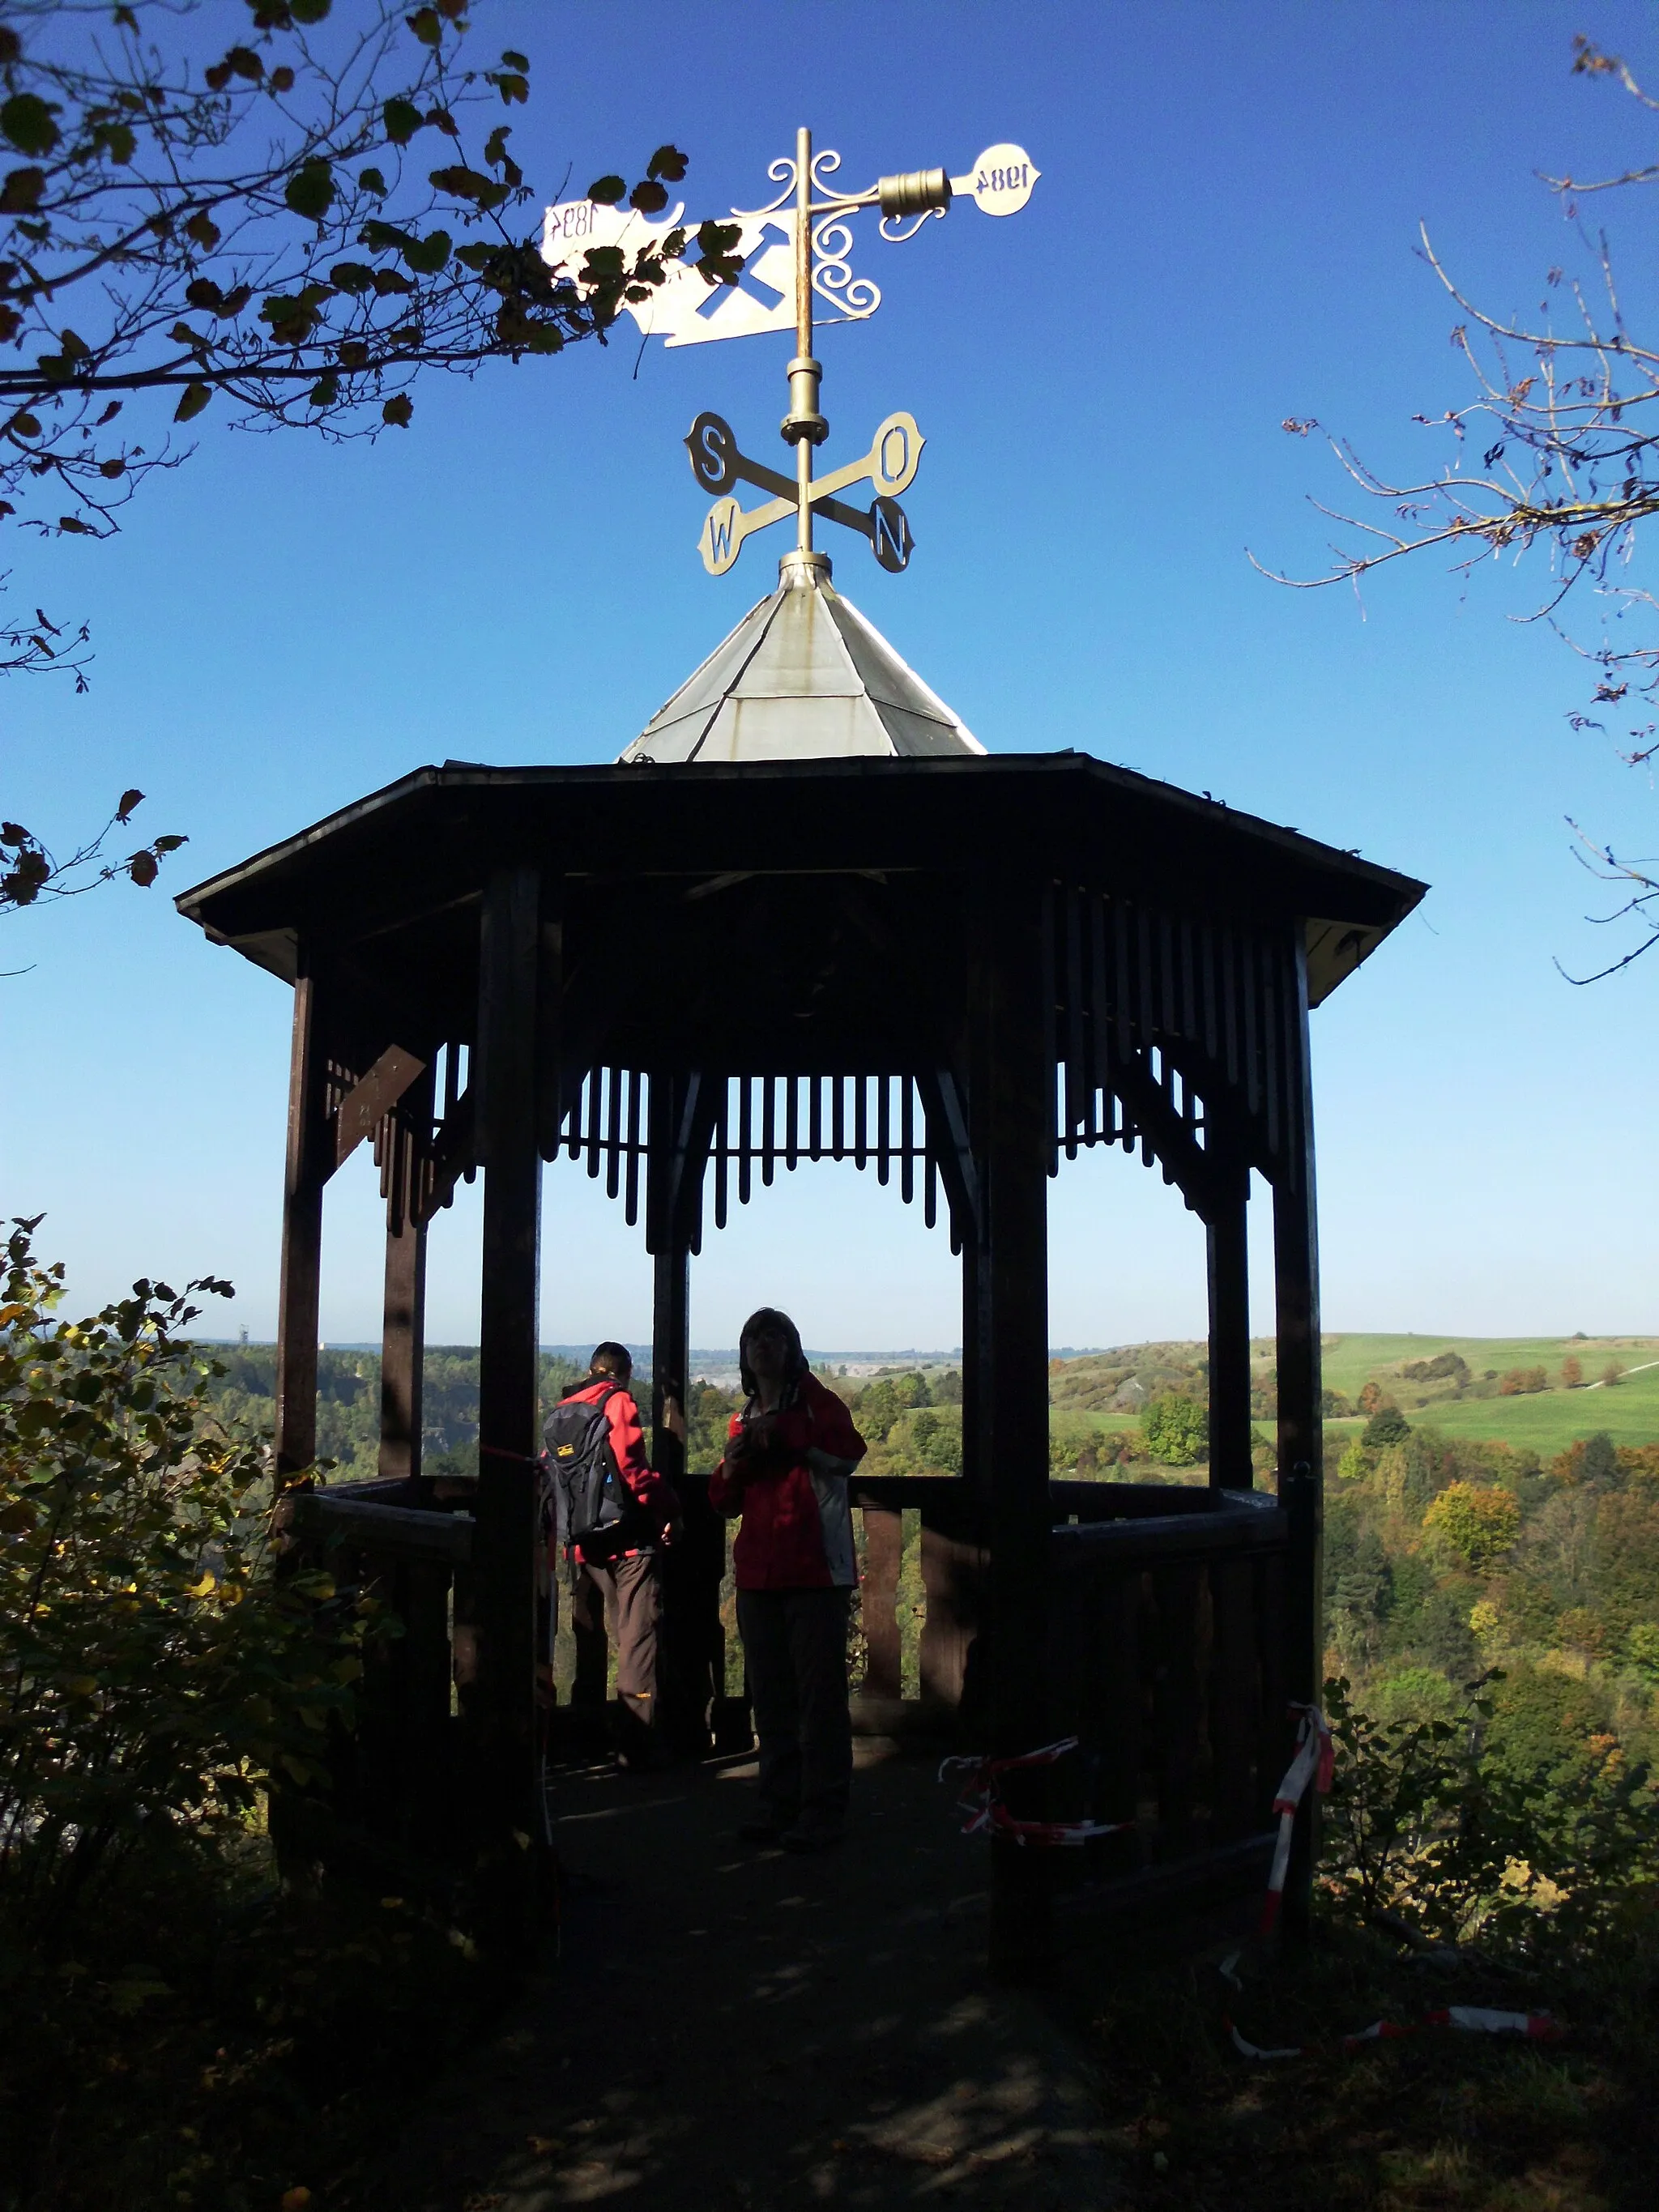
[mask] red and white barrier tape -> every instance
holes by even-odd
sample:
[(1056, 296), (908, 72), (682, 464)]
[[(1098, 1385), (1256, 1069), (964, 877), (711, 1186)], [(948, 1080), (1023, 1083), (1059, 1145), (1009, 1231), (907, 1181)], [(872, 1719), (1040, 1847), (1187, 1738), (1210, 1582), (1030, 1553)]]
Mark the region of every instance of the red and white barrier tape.
[[(1562, 2033), (1557, 2021), (1548, 2013), (1522, 2013), (1477, 2007), (1453, 2006), (1429, 2011), (1419, 2023), (1403, 2023), (1382, 2019), (1340, 2040), (1340, 2050), (1351, 2055), (1370, 2041), (1405, 2039), (1425, 2029), (1441, 2027), (1541, 2040), (1557, 2038)], [(1267, 2062), (1292, 2060), (1310, 2055), (1317, 2046), (1260, 2047), (1246, 2039), (1229, 2016), (1224, 2021), (1235, 2048), (1247, 2059)]]
[(1118, 1832), (1134, 1825), (1132, 1821), (1107, 1824), (1094, 1821), (1063, 1822), (1041, 1821), (1018, 1818), (1008, 1809), (1002, 1797), (1000, 1777), (1009, 1771), (1051, 1765), (1079, 1747), (1075, 1735), (1026, 1753), (998, 1758), (974, 1754), (945, 1759), (939, 1766), (939, 1779), (969, 1778), (958, 1800), (958, 1808), (965, 1817), (964, 1835), (985, 1833), (1006, 1837), (1023, 1845), (1077, 1847), (1094, 1838)]
[(1334, 1770), (1334, 1742), (1322, 1713), (1316, 1705), (1297, 1705), (1291, 1708), (1300, 1715), (1295, 1754), (1277, 1793), (1273, 1810), (1279, 1815), (1279, 1824), (1259, 1930), (1265, 1936), (1275, 1925), (1285, 1882), (1297, 1812), (1311, 1781), (1318, 1795), (1329, 1794)]
[(1560, 2034), (1559, 2026), (1548, 2013), (1525, 2013), (1479, 2007), (1451, 2006), (1429, 2011), (1419, 2024), (1411, 2025), (1380, 2021), (1343, 2039), (1343, 2048), (1349, 2051), (1370, 2040), (1399, 2038), (1418, 2032), (1419, 2027), (1448, 2027), (1465, 2032), (1513, 2035), (1533, 2039), (1550, 2039)]

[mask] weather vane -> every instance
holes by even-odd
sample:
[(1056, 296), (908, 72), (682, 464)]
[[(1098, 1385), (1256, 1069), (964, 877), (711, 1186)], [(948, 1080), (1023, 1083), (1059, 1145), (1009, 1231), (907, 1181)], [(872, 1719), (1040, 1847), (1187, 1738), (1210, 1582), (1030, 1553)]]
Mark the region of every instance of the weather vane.
[[(820, 408), (822, 366), (813, 355), (816, 298), (836, 311), (826, 321), (866, 320), (881, 302), (878, 287), (850, 270), (854, 236), (848, 218), (866, 208), (879, 207), (882, 239), (899, 244), (915, 237), (930, 216), (944, 216), (956, 197), (969, 197), (988, 216), (1011, 216), (1024, 208), (1040, 174), (1023, 149), (1006, 143), (988, 149), (967, 174), (953, 178), (942, 167), (884, 176), (864, 192), (842, 193), (830, 182), (842, 157), (830, 149), (813, 155), (811, 131), (801, 129), (794, 157), (772, 161), (768, 174), (782, 190), (762, 210), (732, 210), (744, 267), (738, 285), (713, 291), (691, 268), (678, 263), (646, 301), (627, 304), (643, 331), (674, 347), (795, 327), (796, 351), (787, 368), (790, 404), (781, 433), (796, 456), (793, 477), (744, 456), (728, 424), (716, 414), (699, 414), (686, 441), (696, 479), (716, 498), (704, 521), (698, 548), (709, 574), (723, 574), (734, 564), (748, 536), (794, 514), (799, 554), (812, 555), (814, 514), (854, 529), (868, 540), (880, 566), (896, 574), (907, 566), (915, 541), (898, 498), (915, 478), (924, 441), (913, 416), (897, 411), (881, 422), (866, 454), (818, 477), (812, 458), (830, 430)], [(633, 211), (580, 200), (547, 210), (543, 252), (550, 264), (577, 274), (581, 257), (596, 246), (643, 244), (680, 224), (684, 205), (654, 223)], [(877, 495), (867, 510), (845, 503), (836, 495), (867, 481)], [(732, 492), (741, 481), (774, 495), (746, 513)]]

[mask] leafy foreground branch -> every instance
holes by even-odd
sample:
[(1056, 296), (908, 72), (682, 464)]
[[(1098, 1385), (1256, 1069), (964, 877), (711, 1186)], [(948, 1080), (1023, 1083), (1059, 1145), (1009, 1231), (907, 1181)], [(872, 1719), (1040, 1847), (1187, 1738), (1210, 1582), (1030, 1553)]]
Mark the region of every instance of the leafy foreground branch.
[(58, 1320), (63, 1273), (34, 1259), (32, 1222), (17, 1222), (6, 1245), (0, 1314), (0, 2203), (9, 2208), (172, 2203), (270, 2207), (303, 2178), (302, 2156), (330, 2158), (364, 2111), (468, 2029), (479, 2001), (475, 1968), (444, 1927), (402, 1901), (285, 1893), (276, 1882), (264, 1827), (264, 1789), (274, 1774), (301, 1790), (321, 1784), (329, 1731), (352, 1725), (354, 1690), (369, 1646), (394, 1630), (371, 1596), (335, 1588), (325, 1575), (281, 1573), (271, 1544), (269, 1449), (223, 1430), (204, 1394), (213, 1367), (182, 1334), (222, 1284), (136, 1284), (131, 1296), (79, 1322)]
[[(710, 223), (641, 245), (590, 251), (577, 277), (556, 276), (539, 251), (540, 199), (512, 152), (513, 117), (531, 98), (530, 59), (508, 48), (491, 65), (466, 65), (466, 0), (407, 8), (396, 0), (250, 0), (199, 12), (158, 0), (97, 8), (52, 0), (0, 0), (0, 519), (48, 537), (109, 538), (143, 478), (188, 457), (173, 435), (216, 402), (234, 428), (302, 428), (333, 441), (410, 428), (415, 381), (426, 371), (473, 376), (486, 362), (544, 358), (607, 332), (626, 305), (647, 299), (672, 260), (690, 256), (711, 287), (735, 279), (737, 228)], [(36, 834), (7, 824), (0, 911), (55, 890), (85, 890), (123, 872), (142, 886), (174, 838), (106, 868), (100, 837), (58, 866)], [(33, 627), (0, 628), (0, 673), (71, 672), (85, 689), (86, 629), (68, 644), (42, 615)], [(662, 145), (633, 186), (616, 174), (596, 180), (592, 197), (658, 215), (688, 167), (684, 153)]]

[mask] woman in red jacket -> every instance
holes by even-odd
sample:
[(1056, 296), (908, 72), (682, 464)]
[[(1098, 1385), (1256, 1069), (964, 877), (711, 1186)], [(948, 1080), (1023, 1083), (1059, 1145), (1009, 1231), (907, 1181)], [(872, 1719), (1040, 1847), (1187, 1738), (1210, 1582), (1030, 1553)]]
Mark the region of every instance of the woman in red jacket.
[(739, 1340), (740, 1372), (748, 1402), (731, 1423), (725, 1458), (711, 1479), (710, 1500), (719, 1512), (742, 1518), (732, 1553), (738, 1608), (759, 1747), (760, 1816), (739, 1830), (744, 1838), (805, 1852), (830, 1847), (844, 1834), (852, 1770), (847, 1647), (851, 1593), (857, 1583), (847, 1479), (866, 1449), (843, 1402), (810, 1374), (795, 1325), (781, 1311), (763, 1308), (746, 1322)]

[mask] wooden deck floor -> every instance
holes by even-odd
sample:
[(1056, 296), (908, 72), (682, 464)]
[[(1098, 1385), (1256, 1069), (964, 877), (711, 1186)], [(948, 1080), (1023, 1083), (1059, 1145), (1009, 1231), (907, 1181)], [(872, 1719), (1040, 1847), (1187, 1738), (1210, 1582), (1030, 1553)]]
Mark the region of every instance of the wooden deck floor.
[(862, 1743), (850, 1839), (835, 1854), (804, 1860), (738, 1845), (732, 1832), (749, 1809), (752, 1766), (714, 1764), (638, 1779), (599, 1769), (566, 1773), (558, 1783), (559, 1844), (568, 1875), (561, 1950), (487, 2048), (441, 2085), (376, 2180), (375, 2202), (395, 2212), (543, 2212), (585, 2204), (635, 2212), (763, 2212), (787, 2206), (1021, 2208), (1021, 2212), (1092, 2212), (1123, 2196), (1103, 2133), (1085, 2053), (1039, 2001), (989, 1985), (983, 1969), (985, 1845), (962, 1837), (932, 1763)]

